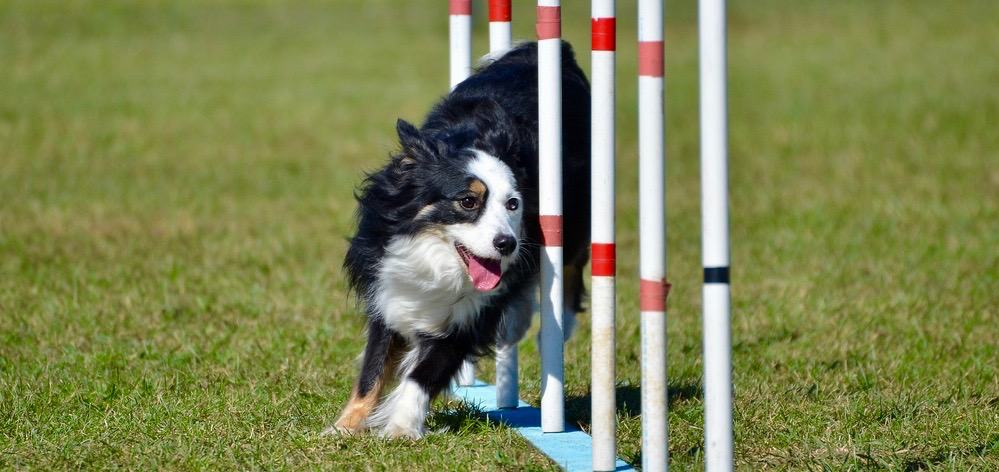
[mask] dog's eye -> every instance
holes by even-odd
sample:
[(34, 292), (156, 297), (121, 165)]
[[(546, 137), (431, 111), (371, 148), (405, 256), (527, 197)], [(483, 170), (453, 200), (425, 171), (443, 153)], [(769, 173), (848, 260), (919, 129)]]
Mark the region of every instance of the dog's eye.
[(478, 199), (472, 196), (468, 196), (461, 199), (459, 203), (460, 203), (461, 207), (467, 210), (475, 210), (478, 206)]
[(506, 209), (510, 211), (514, 211), (518, 209), (520, 203), (518, 199), (516, 198), (510, 198), (506, 203)]

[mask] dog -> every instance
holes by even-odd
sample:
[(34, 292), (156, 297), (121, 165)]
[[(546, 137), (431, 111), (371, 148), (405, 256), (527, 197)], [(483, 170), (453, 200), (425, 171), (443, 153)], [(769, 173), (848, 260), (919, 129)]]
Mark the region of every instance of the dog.
[[(538, 75), (536, 43), (524, 43), (487, 62), (434, 106), (419, 129), (400, 118), (396, 126), (400, 148), (383, 168), (368, 175), (356, 193), (358, 225), (342, 266), (367, 315), (367, 342), (352, 396), (328, 434), (371, 432), (390, 438), (421, 438), (425, 433), (425, 421), (432, 400), (448, 386), (464, 362), (491, 355), (496, 347), (518, 343), (529, 327), (538, 289), (541, 234), (538, 217)], [(567, 338), (583, 298), (582, 270), (588, 259), (590, 199), (590, 94), (588, 81), (576, 62), (570, 44), (562, 42), (563, 159), (565, 332)], [(383, 400), (382, 394), (392, 384), (396, 386)]]

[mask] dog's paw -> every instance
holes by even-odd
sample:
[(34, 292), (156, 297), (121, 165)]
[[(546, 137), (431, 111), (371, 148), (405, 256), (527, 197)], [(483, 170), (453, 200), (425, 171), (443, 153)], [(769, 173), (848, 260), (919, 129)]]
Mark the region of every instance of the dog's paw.
[(324, 429), (320, 434), (322, 436), (330, 437), (334, 436), (338, 436), (346, 434), (351, 434), (347, 431), (339, 430), (335, 424)]
[(328, 427), (321, 432), (321, 436), (339, 436), (360, 434), (365, 432), (367, 428), (363, 421), (355, 421), (351, 418), (342, 418), (333, 425)]
[(385, 438), (392, 439), (402, 439), (417, 440), (423, 438), (425, 434), (423, 430), (422, 426), (414, 427), (413, 425), (395, 424), (389, 424), (381, 431), (380, 435)]
[(320, 436), (327, 437), (334, 437), (351, 436), (361, 434), (365, 431), (361, 429), (350, 429), (339, 427), (335, 425), (332, 425), (323, 430), (320, 434)]

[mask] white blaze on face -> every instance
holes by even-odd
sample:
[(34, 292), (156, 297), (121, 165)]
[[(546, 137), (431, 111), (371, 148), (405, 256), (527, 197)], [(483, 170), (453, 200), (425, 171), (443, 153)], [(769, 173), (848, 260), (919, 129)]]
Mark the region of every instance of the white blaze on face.
[[(516, 187), (516, 180), (510, 168), (496, 157), (484, 152), (475, 150), (476, 157), (469, 161), (466, 171), (486, 185), (486, 197), (478, 219), (473, 223), (453, 225), (448, 228), (449, 235), (459, 244), (468, 250), (470, 257), (466, 258), (469, 274), (476, 289), (483, 291), (491, 290), (497, 286), (502, 272), (516, 257), (518, 250), (506, 256), (501, 255), (494, 245), (495, 238), (505, 235), (515, 237), (519, 243), (521, 233), (523, 205), (522, 198)], [(511, 199), (517, 199), (516, 210), (509, 210), (508, 205)]]

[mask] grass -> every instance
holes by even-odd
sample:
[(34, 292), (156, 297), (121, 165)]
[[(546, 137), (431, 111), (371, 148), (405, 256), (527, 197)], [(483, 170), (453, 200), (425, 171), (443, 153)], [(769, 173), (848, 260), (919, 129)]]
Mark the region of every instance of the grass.
[[(0, 1), (0, 469), (416, 469), (422, 470), (551, 469), (555, 467), (514, 433), (454, 404), (439, 404), (430, 427), (447, 431), (417, 443), (319, 436), (349, 394), (363, 325), (338, 269), (352, 225), (352, 191), (363, 171), (377, 166), (392, 148), (395, 117), (417, 120), (446, 88), (446, 15), (440, 2), (215, 0), (209, 1)], [(832, 2), (763, 0), (730, 4), (730, 109), (736, 457), (740, 469), (999, 469), (999, 86), (999, 5), (989, 1)], [(703, 466), (700, 343), (700, 268), (695, 3), (670, 2), (667, 17), (670, 316), (670, 452), (674, 471)], [(637, 274), (634, 5), (620, 4), (620, 143), (619, 454), (640, 464)], [(588, 426), (588, 323), (584, 316), (577, 337), (566, 347), (569, 418)], [(587, 2), (565, 2), (566, 37), (575, 43), (587, 70)], [(522, 349), (522, 390), (527, 401), (538, 403), (537, 351), (530, 335)], [(531, 37), (531, 4), (516, 2), (514, 36)], [(484, 27), (477, 29), (476, 53), (485, 53)]]

